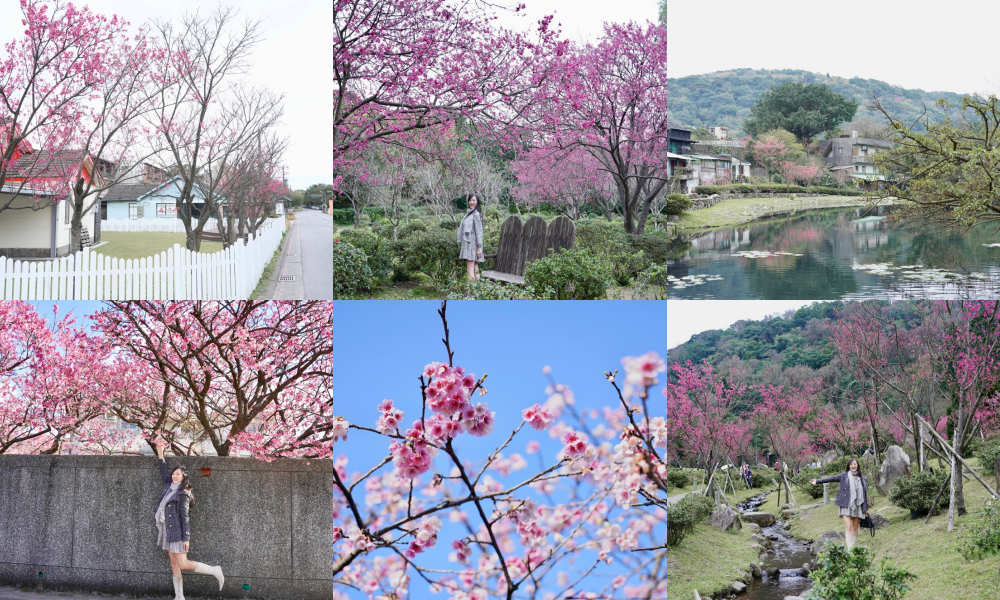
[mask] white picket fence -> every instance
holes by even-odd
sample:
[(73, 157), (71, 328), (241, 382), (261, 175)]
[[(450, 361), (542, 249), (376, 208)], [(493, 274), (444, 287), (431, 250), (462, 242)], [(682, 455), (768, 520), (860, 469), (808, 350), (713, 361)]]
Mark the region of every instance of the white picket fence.
[[(147, 220), (144, 219), (131, 220), (113, 219), (115, 220), (101, 220), (101, 232), (147, 232), (170, 233), (185, 233), (183, 221), (177, 219)], [(217, 219), (210, 218), (204, 229), (217, 229)]]
[(265, 267), (279, 247), (285, 225), (284, 218), (271, 219), (260, 227), (256, 236), (246, 244), (240, 243), (220, 252), (205, 254), (190, 251), (178, 244), (160, 254), (140, 259), (122, 259), (109, 257), (89, 248), (64, 258), (44, 261), (21, 261), (0, 257), (0, 299), (9, 300), (246, 300), (256, 287)]

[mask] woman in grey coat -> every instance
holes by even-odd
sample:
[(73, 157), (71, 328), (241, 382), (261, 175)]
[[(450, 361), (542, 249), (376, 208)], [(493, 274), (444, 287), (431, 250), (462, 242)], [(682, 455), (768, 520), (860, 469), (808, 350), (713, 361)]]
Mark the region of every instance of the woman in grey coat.
[(839, 513), (844, 519), (846, 531), (845, 536), (846, 547), (849, 551), (857, 544), (860, 517), (867, 516), (869, 507), (866, 478), (861, 474), (858, 460), (853, 458), (849, 461), (847, 472), (819, 479), (813, 479), (810, 483), (814, 485), (824, 483), (839, 482), (838, 494), (835, 503), (840, 508)]
[(458, 227), (458, 241), (461, 246), (460, 258), (466, 260), (467, 272), (467, 277), (470, 282), (477, 279), (476, 269), (477, 263), (483, 262), (483, 227), (482, 208), (477, 196), (474, 194), (469, 197), (468, 204), (468, 211)]
[(224, 576), (220, 566), (211, 566), (188, 560), (186, 556), (190, 546), (189, 512), (194, 503), (193, 489), (185, 467), (179, 466), (171, 470), (165, 463), (163, 445), (157, 445), (158, 464), (164, 488), (155, 516), (158, 532), (157, 545), (169, 554), (173, 577), (175, 600), (184, 600), (182, 570), (192, 570), (198, 573), (213, 575), (218, 580), (221, 591), (224, 583)]

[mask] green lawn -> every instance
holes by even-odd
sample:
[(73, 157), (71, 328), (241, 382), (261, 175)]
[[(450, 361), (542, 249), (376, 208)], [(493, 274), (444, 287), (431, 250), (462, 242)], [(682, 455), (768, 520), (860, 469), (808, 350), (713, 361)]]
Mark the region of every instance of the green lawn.
[(693, 598), (693, 590), (697, 589), (702, 596), (730, 587), (734, 581), (741, 580), (750, 563), (758, 561), (758, 553), (753, 547), (750, 528), (745, 526), (739, 533), (724, 533), (706, 522), (696, 525), (693, 532), (687, 535), (678, 546), (667, 549), (667, 570), (668, 574), (667, 597), (687, 600)]
[(794, 201), (788, 197), (766, 198), (744, 198), (724, 200), (707, 209), (691, 210), (683, 214), (677, 223), (679, 231), (689, 233), (695, 230), (732, 226), (741, 224), (772, 215), (781, 214), (794, 211), (824, 208), (863, 206), (868, 204), (862, 197), (852, 196), (819, 196), (815, 197), (797, 197)]
[[(109, 243), (96, 248), (95, 252), (111, 257), (126, 259), (136, 259), (155, 255), (178, 244), (185, 248), (186, 238), (185, 233), (119, 232), (101, 232), (101, 240)], [(218, 242), (202, 242), (200, 253), (214, 253), (222, 250), (222, 244)]]
[[(976, 480), (968, 480), (964, 485), (966, 504), (970, 514), (956, 518), (954, 532), (947, 533), (947, 488), (943, 497), (944, 509), (925, 526), (922, 519), (909, 520), (909, 511), (890, 505), (886, 498), (875, 495), (870, 512), (877, 512), (889, 519), (890, 525), (885, 529), (877, 530), (874, 538), (869, 537), (867, 530), (861, 530), (858, 544), (875, 552), (877, 560), (886, 559), (895, 566), (905, 568), (917, 575), (905, 600), (978, 600), (998, 597), (998, 559), (996, 555), (979, 561), (966, 561), (957, 550), (977, 519), (976, 511), (984, 505), (989, 495)], [(828, 505), (808, 510), (791, 518), (792, 534), (800, 538), (815, 539), (823, 532), (831, 530), (843, 531), (843, 521), (838, 515), (838, 509), (832, 502)], [(983, 478), (993, 486), (993, 477)], [(800, 504), (810, 503), (807, 496)]]

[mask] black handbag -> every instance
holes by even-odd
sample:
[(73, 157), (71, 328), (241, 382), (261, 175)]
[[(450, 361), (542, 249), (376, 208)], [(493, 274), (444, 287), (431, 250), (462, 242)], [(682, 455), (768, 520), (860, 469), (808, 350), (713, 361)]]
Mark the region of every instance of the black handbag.
[(875, 529), (874, 524), (870, 516), (866, 514), (859, 522), (859, 528), (866, 528), (870, 530), (870, 534), (873, 538), (875, 534)]

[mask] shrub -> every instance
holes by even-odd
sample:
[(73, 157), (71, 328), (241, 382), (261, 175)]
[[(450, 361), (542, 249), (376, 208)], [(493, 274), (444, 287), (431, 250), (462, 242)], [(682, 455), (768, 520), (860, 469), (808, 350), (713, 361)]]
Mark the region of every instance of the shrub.
[(810, 480), (822, 477), (821, 470), (818, 468), (807, 467), (801, 469), (801, 471), (792, 477), (791, 481), (797, 485), (814, 499), (819, 498), (823, 496), (823, 484), (818, 484), (814, 485), (809, 483)]
[(664, 211), (668, 215), (679, 216), (692, 207), (692, 200), (683, 194), (671, 194), (667, 196), (667, 200)]
[(397, 232), (397, 237), (401, 239), (409, 237), (419, 230), (420, 232), (427, 231), (427, 226), (422, 221), (416, 220), (411, 220), (410, 223), (400, 226)]
[(909, 589), (908, 581), (915, 579), (915, 575), (904, 569), (888, 565), (884, 559), (878, 569), (873, 564), (873, 555), (866, 548), (858, 547), (849, 552), (841, 544), (831, 544), (817, 559), (815, 567), (809, 575), (815, 582), (806, 600), (898, 600), (904, 596)]
[(927, 515), (938, 490), (947, 478), (947, 473), (942, 470), (934, 473), (929, 471), (914, 473), (909, 477), (900, 479), (896, 482), (889, 494), (889, 499), (892, 504), (910, 510), (912, 518)]
[(700, 493), (689, 493), (679, 500), (677, 504), (686, 506), (689, 511), (695, 520), (695, 524), (709, 517), (715, 511), (714, 501), (707, 496)]
[(609, 276), (603, 263), (591, 251), (584, 249), (563, 250), (563, 251), (537, 260), (528, 265), (525, 272), (526, 287), (533, 295), (547, 299), (605, 299)]
[[(623, 286), (628, 286), (638, 274), (651, 264), (641, 245), (648, 242), (636, 242), (639, 237), (626, 233), (620, 223), (610, 223), (606, 221), (593, 221), (576, 228), (576, 247), (589, 250), (602, 262), (614, 281)], [(657, 246), (653, 249), (658, 252), (666, 252), (665, 248)], [(649, 242), (650, 247), (654, 246), (657, 242)]]
[(448, 287), (451, 289), (448, 299), (459, 300), (529, 300), (538, 298), (521, 286), (505, 284), (500, 282), (486, 279), (481, 279), (474, 282), (469, 282), (463, 276)]
[(362, 291), (370, 290), (372, 286), (372, 274), (368, 264), (368, 258), (364, 251), (338, 239), (333, 243), (333, 289), (335, 298), (349, 297)]
[(458, 222), (453, 221), (449, 219), (445, 219), (438, 222), (438, 228), (442, 230), (457, 232), (458, 226)]
[(850, 456), (846, 456), (835, 459), (821, 469), (825, 475), (830, 475), (845, 472), (852, 457)]
[(683, 488), (692, 482), (692, 478), (685, 472), (679, 469), (672, 469), (667, 471), (667, 482), (671, 485), (678, 488)]
[(697, 521), (687, 506), (677, 502), (676, 504), (667, 504), (667, 546), (677, 546), (683, 539), (693, 528)]
[(667, 299), (667, 268), (664, 261), (662, 265), (654, 263), (638, 274), (635, 281), (634, 288), (635, 294), (633, 299), (658, 299), (663, 300)]
[(696, 193), (704, 195), (721, 194), (725, 193), (749, 195), (763, 193), (775, 193), (822, 194), (850, 196), (860, 196), (865, 194), (864, 190), (848, 187), (841, 188), (822, 186), (811, 186), (807, 187), (795, 185), (789, 185), (777, 183), (760, 183), (754, 184), (708, 185), (699, 186), (695, 189)]
[(409, 273), (421, 272), (429, 276), (439, 284), (443, 284), (451, 277), (455, 277), (463, 271), (464, 266), (459, 259), (460, 247), (453, 234), (439, 229), (433, 229), (425, 232), (417, 232), (393, 246), (404, 270)]
[(959, 550), (963, 557), (968, 560), (981, 559), (994, 554), (1000, 554), (1000, 507), (990, 500), (978, 514), (981, 519), (973, 528), (970, 538), (962, 543)]
[(630, 242), (636, 250), (641, 250), (649, 261), (653, 264), (660, 265), (665, 265), (668, 259), (672, 241), (668, 239), (666, 232), (662, 230), (654, 231), (647, 231), (647, 233), (641, 236), (630, 236)]
[(354, 225), (354, 214), (353, 209), (348, 208), (346, 209), (332, 209), (332, 215), (334, 224), (341, 225)]
[(762, 471), (760, 467), (755, 470), (751, 468), (751, 483), (753, 488), (760, 488), (771, 485), (771, 480), (775, 478), (775, 471), (768, 469)]
[(1000, 437), (994, 437), (980, 441), (977, 445), (975, 452), (975, 456), (980, 462), (981, 467), (988, 472), (993, 471), (996, 458), (1000, 455)]
[(350, 244), (356, 248), (363, 250), (367, 257), (367, 264), (375, 281), (381, 283), (387, 281), (392, 273), (394, 258), (391, 242), (373, 233), (363, 230), (350, 229), (339, 233), (339, 239)]

